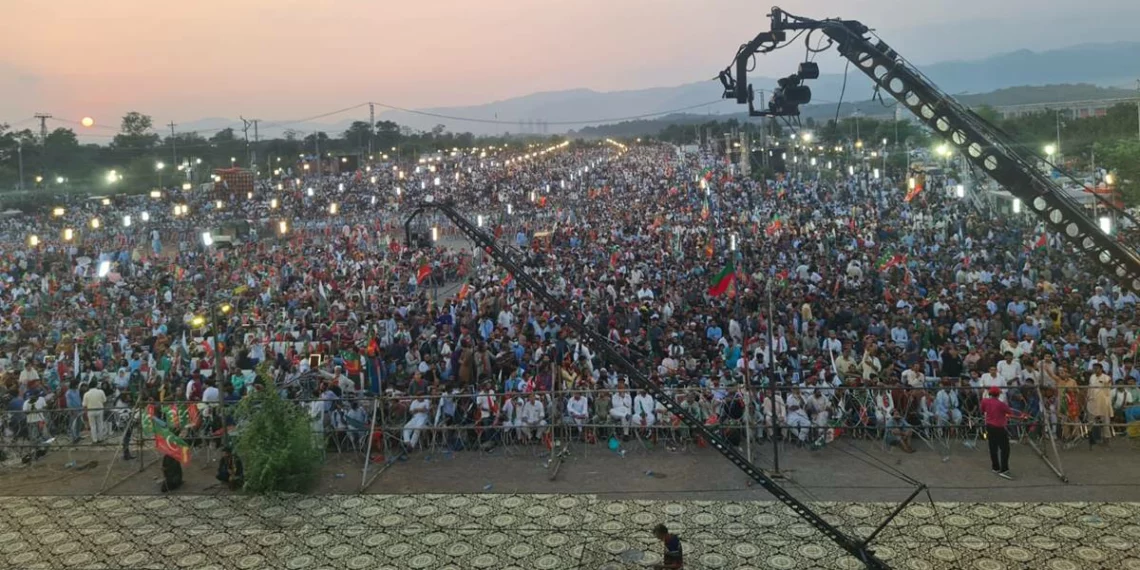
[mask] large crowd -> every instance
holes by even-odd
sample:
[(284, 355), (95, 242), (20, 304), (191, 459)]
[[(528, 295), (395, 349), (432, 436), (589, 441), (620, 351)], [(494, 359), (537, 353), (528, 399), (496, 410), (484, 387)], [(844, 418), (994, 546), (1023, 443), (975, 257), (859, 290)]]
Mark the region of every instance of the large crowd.
[[(235, 402), (254, 390), (277, 389), (309, 409), (316, 430), (362, 429), (372, 409), (360, 397), (382, 396), (380, 416), (409, 451), (421, 445), (424, 431), (446, 425), (450, 446), (493, 446), (504, 437), (539, 440), (551, 425), (565, 425), (587, 440), (689, 433), (649, 394), (633, 386), (563, 321), (571, 317), (596, 331), (697, 417), (737, 441), (743, 425), (756, 425), (755, 436), (809, 443), (874, 432), (908, 449), (913, 429), (966, 427), (977, 417), (980, 391), (996, 386), (1009, 405), (1062, 438), (1104, 440), (1140, 406), (1135, 294), (1083, 266), (1058, 237), (1046, 233), (1028, 217), (983, 213), (955, 194), (956, 180), (932, 175), (909, 201), (902, 173), (842, 172), (812, 168), (757, 182), (709, 152), (683, 153), (673, 146), (590, 144), (554, 148), (448, 152), (404, 164), (381, 162), (351, 173), (266, 179), (244, 196), (224, 187), (62, 203), (56, 208), (0, 219), (5, 254), (0, 262), (0, 371), (4, 390), (4, 441), (106, 440), (116, 428), (114, 413), (143, 402)], [(405, 240), (403, 217), (428, 195), (453, 202), (497, 237), (564, 306), (566, 313), (543, 305), (480, 249), (473, 248), (440, 216), (420, 218), (439, 240), (424, 248)], [(722, 292), (709, 286), (728, 267), (732, 285)], [(202, 232), (233, 233), (235, 240), (202, 239)], [(62, 424), (46, 420), (50, 410), (66, 410)]]

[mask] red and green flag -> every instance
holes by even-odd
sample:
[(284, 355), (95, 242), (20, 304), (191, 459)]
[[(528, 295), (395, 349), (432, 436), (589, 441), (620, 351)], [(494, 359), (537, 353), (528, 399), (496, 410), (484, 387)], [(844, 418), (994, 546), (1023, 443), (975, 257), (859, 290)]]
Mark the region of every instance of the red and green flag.
[(464, 283), (458, 292), (457, 297), (458, 301), (463, 301), (468, 295), (470, 291), (470, 287), (468, 283)]
[(769, 236), (773, 235), (780, 230), (783, 225), (783, 219), (781, 215), (777, 214), (770, 221), (765, 229), (765, 234)]
[(347, 350), (342, 352), (342, 356), (344, 363), (345, 372), (350, 375), (358, 375), (361, 371), (361, 362), (359, 354), (355, 351)]
[(779, 271), (775, 276), (776, 280), (778, 286), (782, 288), (786, 288), (789, 283), (790, 272), (786, 269)]
[(904, 198), (905, 202), (909, 203), (923, 191), (926, 177), (921, 175), (915, 178), (914, 186), (909, 189)]
[(1035, 252), (1044, 251), (1047, 247), (1048, 241), (1047, 232), (1041, 231), (1034, 239), (1034, 240), (1027, 249), (1030, 251)]
[(906, 261), (906, 256), (902, 254), (883, 253), (880, 257), (876, 265), (879, 271), (886, 271), (896, 266), (903, 265)]
[(701, 177), (707, 181), (711, 180), (713, 176), (713, 172), (711, 168), (706, 167), (701, 170)]
[(142, 418), (142, 427), (144, 435), (154, 435), (156, 450), (177, 460), (184, 465), (190, 463), (190, 449), (188, 444), (171, 429), (166, 421), (159, 417), (158, 407), (151, 403)]
[(417, 284), (421, 283), (430, 276), (431, 272), (430, 266), (425, 260), (420, 266), (417, 272)]
[(507, 273), (502, 279), (501, 281), (501, 285), (505, 287), (512, 281), (513, 281), (513, 276), (511, 273)]
[(712, 277), (708, 291), (709, 296), (718, 296), (727, 293), (735, 278), (735, 269), (733, 261), (730, 259), (723, 269), (717, 274)]

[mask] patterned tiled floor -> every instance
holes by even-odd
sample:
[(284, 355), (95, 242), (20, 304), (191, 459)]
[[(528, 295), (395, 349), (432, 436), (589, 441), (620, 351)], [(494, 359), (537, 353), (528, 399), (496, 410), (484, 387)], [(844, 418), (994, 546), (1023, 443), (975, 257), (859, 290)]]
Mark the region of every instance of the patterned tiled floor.
[[(235, 496), (67, 498), (41, 497), (0, 497), (0, 568), (193, 568), (526, 569), (618, 569), (643, 567), (661, 558), (648, 529), (664, 521), (682, 537), (688, 569), (860, 568), (854, 559), (841, 555), (834, 546), (780, 505), (768, 502), (668, 501), (615, 501), (587, 495), (485, 495), (330, 496), (265, 498)], [(878, 555), (896, 568), (1056, 569), (1140, 569), (1140, 504), (1004, 504), (918, 504), (910, 506), (876, 541)], [(815, 508), (848, 533), (865, 537), (893, 505), (877, 504), (818, 503)]]

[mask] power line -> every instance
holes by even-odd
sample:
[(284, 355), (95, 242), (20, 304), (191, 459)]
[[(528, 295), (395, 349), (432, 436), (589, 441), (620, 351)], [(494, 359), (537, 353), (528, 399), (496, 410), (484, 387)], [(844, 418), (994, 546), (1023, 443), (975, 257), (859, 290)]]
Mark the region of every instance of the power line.
[[(587, 125), (599, 123), (608, 123), (634, 120), (665, 115), (712, 105), (724, 101), (722, 98), (703, 103), (677, 108), (630, 116), (602, 118), (568, 121), (542, 121), (548, 125)], [(463, 117), (410, 109), (378, 102), (374, 102), (373, 104), (393, 110), (404, 112), (412, 114), (450, 120), (489, 124), (516, 125), (520, 121), (514, 120), (486, 119)]]

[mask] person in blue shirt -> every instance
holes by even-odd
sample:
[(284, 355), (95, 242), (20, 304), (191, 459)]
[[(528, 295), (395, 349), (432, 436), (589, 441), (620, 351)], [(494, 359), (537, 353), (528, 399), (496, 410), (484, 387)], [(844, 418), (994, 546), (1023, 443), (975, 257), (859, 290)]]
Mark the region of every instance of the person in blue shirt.
[(718, 342), (723, 335), (722, 329), (714, 323), (709, 325), (706, 330), (706, 338), (714, 342)]
[(670, 533), (664, 524), (658, 524), (653, 531), (655, 537), (663, 543), (665, 549), (662, 563), (652, 567), (657, 570), (675, 570), (683, 568), (683, 550), (679, 537)]
[(69, 414), (68, 431), (73, 444), (81, 439), (81, 434), (83, 426), (83, 421), (82, 417), (83, 411), (82, 398), (76, 381), (72, 381), (69, 385), (65, 396), (66, 406)]

